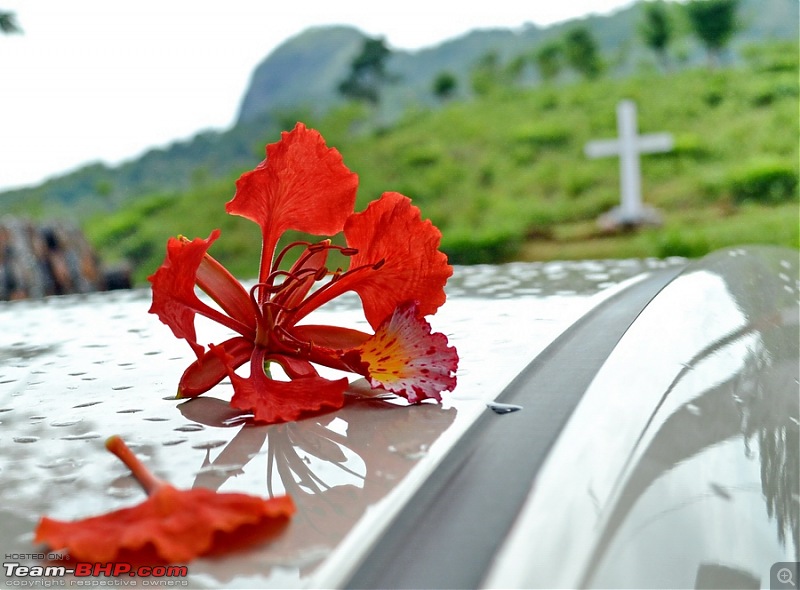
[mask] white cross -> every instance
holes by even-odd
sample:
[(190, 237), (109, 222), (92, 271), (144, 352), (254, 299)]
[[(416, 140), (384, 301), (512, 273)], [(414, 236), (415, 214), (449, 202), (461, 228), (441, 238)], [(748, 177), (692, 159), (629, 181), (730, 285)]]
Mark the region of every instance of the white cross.
[(584, 148), (584, 152), (587, 157), (594, 158), (616, 155), (620, 157), (620, 173), (621, 205), (612, 213), (617, 223), (625, 225), (641, 223), (652, 219), (652, 210), (648, 211), (642, 204), (641, 187), (641, 176), (639, 154), (665, 152), (673, 149), (674, 143), (672, 135), (668, 133), (637, 135), (636, 106), (632, 100), (622, 100), (617, 107), (617, 117), (618, 139), (589, 141)]

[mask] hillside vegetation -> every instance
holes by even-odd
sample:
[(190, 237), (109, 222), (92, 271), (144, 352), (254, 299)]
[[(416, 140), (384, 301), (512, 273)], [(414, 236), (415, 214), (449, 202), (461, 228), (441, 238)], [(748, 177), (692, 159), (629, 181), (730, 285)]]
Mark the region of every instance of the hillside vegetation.
[[(664, 256), (698, 256), (722, 246), (756, 242), (798, 247), (798, 44), (784, 43), (752, 53), (747, 66), (713, 71), (702, 68), (663, 75), (656, 73), (530, 88), (499, 86), (481, 97), (408, 112), (393, 125), (375, 126), (374, 113), (353, 104), (304, 121), (341, 151), (346, 164), (360, 176), (357, 210), (386, 190), (406, 193), (443, 232), (443, 248), (455, 263), (476, 263), (512, 260)], [(227, 178), (197, 182), (186, 190), (148, 194), (113, 214), (97, 215), (84, 225), (90, 239), (108, 261), (127, 259), (135, 265), (136, 281), (141, 281), (161, 263), (169, 235), (207, 236), (214, 227), (222, 228), (222, 237), (211, 250), (240, 278), (255, 275), (261, 243), (257, 225), (224, 213), (224, 203), (232, 197), (237, 173)], [(677, 140), (674, 152), (642, 157), (644, 200), (664, 214), (663, 227), (609, 235), (599, 232), (595, 218), (619, 202), (617, 159), (587, 160), (582, 151), (586, 141), (616, 136), (615, 105), (625, 97), (638, 102), (640, 133), (671, 131)], [(277, 131), (265, 129), (262, 144), (278, 140)], [(258, 135), (255, 121), (247, 133)]]

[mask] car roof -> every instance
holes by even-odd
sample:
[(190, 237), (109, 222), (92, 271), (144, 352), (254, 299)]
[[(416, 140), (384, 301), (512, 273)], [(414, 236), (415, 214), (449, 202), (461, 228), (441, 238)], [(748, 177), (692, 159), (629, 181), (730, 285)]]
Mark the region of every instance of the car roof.
[[(448, 287), (448, 301), (430, 321), (460, 350), (459, 387), (440, 404), (408, 405), (390, 395), (366, 395), (364, 382), (354, 382), (346, 406), (337, 412), (287, 424), (255, 427), (228, 406), (230, 384), (223, 384), (196, 400), (175, 402), (176, 381), (193, 352), (148, 313), (149, 291), (135, 290), (9, 303), (0, 306), (0, 354), (4, 359), (0, 384), (1, 457), (0, 492), (3, 529), (0, 542), (6, 554), (38, 555), (30, 533), (41, 514), (69, 520), (136, 503), (142, 496), (131, 479), (102, 447), (105, 437), (120, 434), (154, 471), (178, 487), (199, 487), (264, 495), (291, 493), (299, 509), (284, 535), (269, 544), (217, 558), (191, 561), (187, 582), (194, 587), (375, 587), (376, 574), (399, 570), (411, 576), (376, 585), (460, 587), (458, 577), (430, 577), (447, 571), (470, 575), (467, 585), (514, 586), (593, 584), (615, 578), (607, 565), (619, 552), (610, 522), (628, 518), (618, 499), (636, 488), (625, 487), (631, 477), (647, 489), (651, 484), (636, 472), (639, 455), (651, 461), (649, 439), (665, 419), (676, 409), (651, 392), (640, 407), (619, 405), (603, 381), (634, 383), (608, 367), (628, 364), (636, 375), (648, 374), (647, 359), (662, 367), (637, 332), (651, 314), (661, 319), (661, 330), (695, 322), (716, 306), (726, 318), (734, 308), (747, 319), (748, 305), (797, 305), (796, 262), (786, 250), (758, 248), (724, 251), (704, 261), (648, 260), (523, 263), (458, 267)], [(540, 542), (544, 530), (563, 540), (584, 529), (567, 516), (559, 527), (556, 515), (565, 513), (540, 504), (544, 498), (559, 498), (582, 514), (594, 507), (587, 489), (606, 461), (619, 461), (600, 510), (607, 537), (595, 533), (569, 553), (575, 564), (570, 574), (536, 566), (547, 556), (564, 557)], [(565, 467), (605, 443), (599, 426), (592, 430), (591, 412), (601, 412), (603, 426), (613, 431), (619, 417), (629, 410), (639, 418), (642, 440), (628, 433), (609, 456), (595, 455), (594, 469)], [(328, 306), (314, 319), (356, 328), (363, 323), (355, 298)], [(393, 551), (405, 528), (429, 540), (427, 567), (415, 553), (405, 562)], [(668, 295), (704, 280), (718, 285), (694, 302), (701, 311), (687, 313), (684, 299)], [(699, 349), (681, 345), (680, 362), (702, 364), (701, 353), (726, 334), (700, 329), (709, 342)], [(480, 531), (484, 539), (464, 553), (456, 552), (454, 542)], [(482, 489), (496, 504), (491, 512), (471, 503), (465, 490), (480, 498)], [(486, 482), (515, 493), (512, 504), (491, 496)], [(466, 474), (464, 464), (476, 467), (461, 486), (451, 473)], [(511, 413), (490, 405), (496, 401), (523, 407)], [(541, 560), (519, 559), (534, 546)], [(461, 520), (470, 525), (462, 531), (447, 524)], [(213, 342), (219, 335), (211, 329), (200, 337)], [(453, 567), (433, 550), (456, 557)], [(752, 294), (770, 284), (769, 298)], [(688, 412), (691, 396), (676, 407)], [(424, 504), (425, 493), (440, 503)], [(564, 488), (575, 482), (574, 498)], [(521, 436), (531, 430), (533, 443)], [(750, 279), (750, 294), (741, 295)]]

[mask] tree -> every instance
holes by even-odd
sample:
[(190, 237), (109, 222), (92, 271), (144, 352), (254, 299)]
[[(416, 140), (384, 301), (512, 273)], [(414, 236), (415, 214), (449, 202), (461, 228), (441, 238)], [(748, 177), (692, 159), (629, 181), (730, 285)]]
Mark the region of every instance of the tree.
[(541, 78), (545, 81), (550, 81), (554, 79), (559, 75), (562, 65), (562, 47), (560, 43), (552, 41), (543, 45), (534, 53), (533, 58), (535, 62)]
[(22, 30), (16, 21), (16, 15), (12, 12), (0, 11), (0, 32), (7, 34), (18, 33), (22, 33)]
[(644, 18), (640, 26), (640, 32), (647, 46), (655, 52), (662, 66), (666, 68), (668, 64), (666, 49), (673, 35), (673, 27), (665, 2), (661, 0), (644, 3)]
[(445, 100), (453, 96), (457, 88), (457, 78), (450, 72), (445, 71), (438, 74), (434, 80), (432, 89), (435, 96), (441, 100)]
[(567, 32), (564, 38), (564, 52), (567, 63), (574, 69), (587, 78), (595, 78), (602, 72), (602, 65), (599, 56), (596, 42), (589, 30), (585, 27), (577, 27)]
[(490, 51), (485, 54), (477, 61), (470, 74), (470, 80), (472, 88), (476, 95), (481, 96), (485, 96), (495, 89), (497, 85), (501, 83), (502, 75), (499, 56), (496, 51)]
[(340, 83), (338, 90), (344, 96), (356, 100), (364, 101), (376, 105), (380, 102), (380, 87), (391, 78), (386, 71), (386, 60), (391, 54), (391, 50), (387, 47), (383, 38), (367, 38), (364, 42), (361, 52), (353, 59), (348, 77)]
[(700, 39), (707, 51), (710, 66), (718, 63), (720, 54), (727, 44), (737, 28), (736, 13), (738, 6), (738, 0), (690, 0), (684, 5), (691, 28)]

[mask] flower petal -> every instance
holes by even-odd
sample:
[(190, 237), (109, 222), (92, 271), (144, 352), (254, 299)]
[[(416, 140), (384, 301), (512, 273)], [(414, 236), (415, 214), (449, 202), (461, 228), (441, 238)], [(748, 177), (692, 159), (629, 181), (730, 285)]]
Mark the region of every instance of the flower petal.
[(255, 312), (249, 295), (239, 281), (234, 278), (226, 268), (206, 252), (199, 266), (196, 277), (196, 285), (212, 298), (226, 313), (246, 326), (250, 326), (255, 332)]
[(90, 562), (109, 562), (114, 560), (183, 562), (199, 555), (230, 548), (231, 535), (254, 542), (274, 535), (282, 529), (295, 510), (292, 500), (287, 496), (265, 499), (238, 493), (220, 494), (205, 488), (180, 491), (156, 477), (117, 435), (106, 440), (106, 448), (121, 460), (148, 494), (148, 499), (136, 506), (73, 522), (65, 522), (43, 517), (35, 530), (35, 541), (46, 543), (54, 550), (68, 548), (72, 559)]
[(373, 387), (379, 387), (404, 396), (414, 404), (428, 397), (441, 401), (440, 391), (452, 391), (456, 384), (455, 372), (458, 364), (458, 356), (455, 348), (448, 346), (447, 336), (440, 333), (431, 333), (431, 326), (419, 315), (416, 303), (405, 303), (396, 309), (394, 313), (381, 324), (372, 338), (356, 350), (365, 371), (364, 375)]
[(250, 219), (261, 226), (264, 242), (262, 253), (262, 265), (259, 279), (262, 283), (268, 274), (270, 262), (280, 235), (287, 230), (292, 229), (316, 235), (332, 235), (341, 231), (346, 220), (353, 210), (359, 178), (344, 165), (341, 155), (336, 149), (328, 148), (319, 132), (307, 128), (299, 122), (293, 131), (282, 133), (281, 141), (266, 146), (266, 158), (253, 170), (242, 175), (237, 182), (234, 198), (226, 205), (227, 212)]
[(369, 280), (362, 280), (354, 289), (361, 297), (367, 318), (373, 328), (392, 313), (398, 305), (406, 301), (418, 301), (418, 313), (424, 316), (434, 313), (446, 301), (444, 286), (454, 270), (447, 263), (447, 256), (438, 250), (442, 233), (428, 220), (422, 220), (419, 209), (411, 204), (410, 199), (398, 193), (384, 193), (381, 199), (370, 204), (366, 210), (349, 218), (344, 230), (348, 245), (359, 250), (351, 259), (351, 269), (363, 265), (375, 265), (385, 261)]
[(221, 494), (202, 488), (180, 491), (169, 485), (162, 485), (142, 503), (136, 506), (73, 522), (66, 522), (43, 517), (36, 528), (35, 542), (48, 544), (53, 550), (68, 549), (72, 559), (90, 562), (112, 562), (124, 551), (148, 555), (153, 550), (165, 562), (184, 562), (215, 549), (215, 536), (219, 533), (227, 533), (248, 525), (266, 527), (277, 533), (296, 509), (288, 496), (265, 499), (238, 493)]
[(212, 345), (210, 350), (191, 364), (184, 372), (179, 382), (177, 398), (184, 398), (195, 397), (206, 392), (219, 383), (231, 371), (235, 370), (249, 360), (255, 347), (252, 342), (242, 337), (235, 337), (218, 345)]
[(195, 292), (195, 285), (199, 268), (207, 251), (220, 234), (220, 230), (214, 230), (207, 239), (196, 238), (190, 241), (177, 238), (169, 238), (167, 245), (167, 253), (163, 264), (148, 279), (152, 284), (152, 304), (148, 312), (156, 314), (163, 323), (170, 327), (175, 336), (187, 340), (199, 358), (204, 352), (204, 347), (198, 344), (194, 324), (195, 313), (200, 313), (244, 335), (254, 333), (251, 328), (200, 301)]
[(346, 362), (344, 356), (346, 352), (364, 344), (372, 335), (353, 329), (326, 325), (302, 325), (292, 328), (291, 335), (299, 340), (310, 344), (310, 350), (308, 354), (308, 360), (317, 364), (344, 371), (353, 371), (352, 367)]
[[(270, 424), (296, 420), (308, 413), (327, 409), (334, 410), (342, 407), (344, 403), (344, 393), (349, 381), (345, 378), (333, 381), (318, 376), (314, 370), (306, 371), (309, 376), (292, 379), (291, 381), (280, 381), (272, 379), (265, 374), (264, 364), (267, 359), (265, 348), (256, 348), (251, 358), (250, 376), (246, 378), (240, 376), (231, 370), (229, 373), (234, 389), (231, 405), (240, 409), (252, 411), (256, 421)], [(296, 374), (298, 367), (294, 364), (290, 369)], [(309, 363), (308, 368), (313, 369)]]
[(407, 301), (417, 301), (420, 315), (434, 314), (446, 299), (444, 287), (453, 270), (447, 262), (447, 256), (438, 250), (442, 233), (428, 220), (422, 220), (419, 209), (411, 204), (410, 199), (398, 193), (387, 192), (378, 200), (371, 202), (365, 211), (354, 214), (347, 220), (344, 231), (348, 246), (358, 251), (350, 259), (349, 270), (335, 281), (312, 293), (297, 309), (293, 315), (293, 321), (297, 322), (315, 309), (347, 291), (356, 291), (361, 298), (366, 318), (374, 329), (401, 304)]

